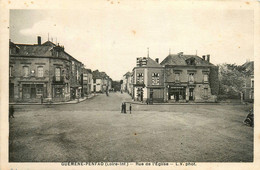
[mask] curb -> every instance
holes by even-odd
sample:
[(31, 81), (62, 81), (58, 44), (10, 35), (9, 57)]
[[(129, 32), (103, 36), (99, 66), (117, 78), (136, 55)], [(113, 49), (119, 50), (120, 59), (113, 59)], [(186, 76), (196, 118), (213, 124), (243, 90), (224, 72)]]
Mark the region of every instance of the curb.
[(51, 103), (52, 104), (46, 103), (9, 103), (9, 105), (43, 105), (47, 106), (56, 105), (71, 104), (77, 104), (92, 98), (98, 95), (94, 95), (88, 98), (84, 98), (86, 99), (80, 100), (78, 103), (76, 100), (65, 102)]

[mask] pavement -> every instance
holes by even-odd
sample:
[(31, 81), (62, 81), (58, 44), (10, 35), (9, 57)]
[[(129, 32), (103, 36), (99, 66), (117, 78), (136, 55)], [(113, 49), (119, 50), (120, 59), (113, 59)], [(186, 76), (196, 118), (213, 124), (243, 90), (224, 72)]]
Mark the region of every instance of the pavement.
[(247, 105), (159, 105), (142, 105), (132, 104), (132, 114), (129, 114), (129, 103), (127, 103), (127, 114), (121, 114), (121, 102), (131, 102), (131, 98), (127, 94), (115, 93), (110, 93), (108, 97), (103, 93), (92, 98), (73, 105), (14, 105), (15, 112), (14, 114), (15, 118), (10, 119), (9, 126), (9, 162), (55, 162), (72, 161), (95, 162), (175, 162), (253, 162), (254, 128), (243, 125), (243, 122), (251, 106)]
[(76, 104), (84, 101), (88, 99), (92, 99), (91, 98), (96, 96), (100, 94), (92, 94), (86, 97), (80, 98), (78, 99), (80, 100), (76, 99), (65, 102), (52, 102), (51, 104), (49, 103), (27, 103), (15, 102), (11, 102), (8, 104), (13, 105), (54, 105), (69, 104)]

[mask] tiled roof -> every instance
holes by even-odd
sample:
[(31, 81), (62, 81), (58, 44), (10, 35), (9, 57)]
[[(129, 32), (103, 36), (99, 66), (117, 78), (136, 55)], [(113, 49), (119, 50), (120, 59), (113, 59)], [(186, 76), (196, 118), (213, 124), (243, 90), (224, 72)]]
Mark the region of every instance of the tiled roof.
[(145, 66), (150, 67), (163, 67), (161, 65), (149, 57), (147, 59), (147, 65)]
[(195, 60), (195, 65), (198, 66), (210, 66), (214, 65), (209, 62), (205, 60), (204, 60), (198, 56), (196, 55), (185, 55), (175, 54), (171, 54), (169, 55), (159, 64), (164, 65), (188, 65), (186, 61), (186, 60), (190, 58), (194, 58)]
[(20, 44), (16, 44), (16, 47), (20, 48), (19, 49), (19, 53), (18, 53), (19, 55), (38, 56), (51, 56), (51, 51), (49, 51), (53, 48), (49, 46), (33, 45), (28, 45)]
[(248, 71), (250, 71), (253, 75), (254, 71), (254, 61), (250, 61), (245, 63), (241, 66), (243, 67)]

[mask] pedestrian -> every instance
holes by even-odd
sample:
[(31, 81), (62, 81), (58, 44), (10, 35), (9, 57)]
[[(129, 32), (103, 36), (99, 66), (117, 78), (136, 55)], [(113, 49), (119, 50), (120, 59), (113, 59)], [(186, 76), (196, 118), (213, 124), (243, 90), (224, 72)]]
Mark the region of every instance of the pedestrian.
[(131, 103), (129, 107), (130, 114), (131, 114), (132, 108)]
[(124, 103), (124, 113), (126, 114), (127, 113), (126, 110), (126, 103)]
[(41, 104), (43, 104), (43, 96), (41, 94)]
[(9, 107), (9, 118), (14, 118), (14, 109), (12, 105)]
[(121, 113), (125, 112), (124, 111), (124, 103), (122, 101), (121, 108)]

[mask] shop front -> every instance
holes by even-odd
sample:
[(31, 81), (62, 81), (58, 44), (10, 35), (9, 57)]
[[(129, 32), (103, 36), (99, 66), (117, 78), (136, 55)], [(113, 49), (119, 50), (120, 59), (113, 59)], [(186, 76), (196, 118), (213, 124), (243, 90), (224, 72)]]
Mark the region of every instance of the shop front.
[(46, 84), (44, 83), (31, 83), (29, 84), (25, 83), (21, 83), (20, 86), (21, 96), (22, 100), (20, 101), (31, 102), (41, 102), (41, 97), (42, 99), (46, 98), (47, 91)]
[(170, 85), (168, 89), (168, 102), (186, 102), (186, 87), (184, 86), (176, 86)]

